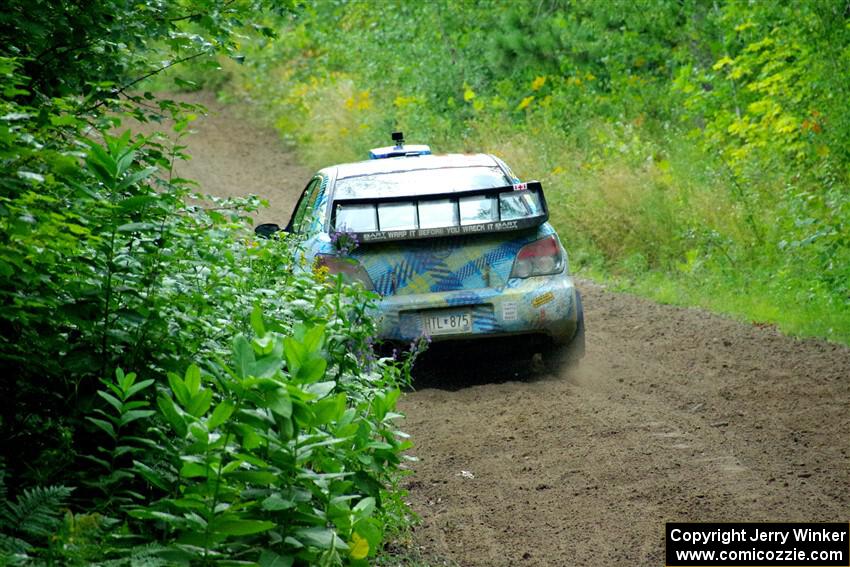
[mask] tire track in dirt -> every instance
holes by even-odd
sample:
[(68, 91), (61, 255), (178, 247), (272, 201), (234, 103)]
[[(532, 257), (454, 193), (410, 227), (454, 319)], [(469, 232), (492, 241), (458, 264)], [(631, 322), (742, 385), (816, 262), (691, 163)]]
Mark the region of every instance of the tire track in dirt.
[[(663, 306), (628, 295), (611, 293), (590, 282), (582, 282), (588, 327), (588, 356), (582, 368), (570, 375), (536, 375), (530, 379), (444, 391), (439, 388), (456, 389), (476, 371), (476, 362), (457, 368), (434, 387), (406, 396), (402, 409), (409, 415), (405, 429), (414, 436), (421, 460), (410, 483), (411, 502), (424, 519), (416, 538), (425, 551), (454, 558), (460, 565), (663, 565), (663, 529), (666, 521), (845, 521), (848, 507), (850, 360), (848, 349), (819, 341), (802, 341), (784, 337), (771, 328), (756, 328), (697, 310)], [(453, 525), (453, 515), (429, 504), (438, 499), (467, 507), (469, 525), (480, 523), (503, 536), (490, 547)], [(454, 476), (459, 468), (476, 474), (474, 481)]]
[[(850, 503), (850, 349), (821, 341), (791, 339), (770, 328), (754, 327), (701, 311), (660, 305), (582, 281), (588, 332), (588, 355), (580, 370), (556, 375), (532, 371), (535, 365), (511, 352), (468, 353), (465, 347), (434, 348), (423, 363), (415, 392), (406, 395), (400, 405), (408, 417), (401, 427), (413, 435), (419, 460), (406, 483), (412, 507), (423, 519), (413, 534), (420, 555), (447, 558), (462, 566), (553, 565), (662, 565), (665, 521), (847, 521)], [(196, 122), (187, 143), (194, 160), (179, 167), (179, 175), (199, 180), (204, 191), (224, 196), (254, 192), (270, 200), (272, 206), (259, 220), (284, 223), (310, 173), (286, 153), (271, 130), (254, 127), (203, 94), (212, 114)]]

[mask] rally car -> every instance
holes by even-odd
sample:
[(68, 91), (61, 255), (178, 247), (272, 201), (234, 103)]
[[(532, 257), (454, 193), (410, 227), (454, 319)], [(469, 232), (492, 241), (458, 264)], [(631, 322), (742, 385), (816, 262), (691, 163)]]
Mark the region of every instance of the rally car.
[[(378, 294), (380, 340), (411, 342), (423, 336), (435, 341), (513, 336), (520, 342), (540, 347), (558, 359), (578, 360), (584, 353), (584, 324), (581, 297), (570, 274), (567, 255), (559, 237), (549, 222), (546, 200), (540, 182), (521, 182), (499, 158), (486, 154), (432, 155), (428, 145), (405, 145), (401, 133), (393, 133), (393, 146), (372, 149), (369, 160), (326, 167), (314, 175), (303, 192), (285, 230), (298, 236), (308, 263), (357, 282)], [(278, 225), (264, 224), (255, 229), (262, 236), (279, 229)]]

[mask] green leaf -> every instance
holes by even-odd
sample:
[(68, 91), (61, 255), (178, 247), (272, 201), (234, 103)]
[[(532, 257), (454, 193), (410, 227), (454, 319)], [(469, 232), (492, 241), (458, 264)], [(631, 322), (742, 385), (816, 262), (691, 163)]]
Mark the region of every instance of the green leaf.
[(359, 502), (352, 510), (352, 511), (358, 519), (368, 517), (372, 515), (375, 510), (376, 506), (376, 502), (375, 498), (371, 497), (366, 497)]
[(397, 388), (392, 390), (387, 393), (386, 398), (386, 406), (388, 410), (395, 406), (396, 403), (401, 394), (401, 390)]
[(181, 414), (179, 409), (171, 398), (161, 393), (157, 400), (157, 404), (162, 414), (182, 438), (186, 436), (187, 430), (187, 426), (185, 421)]
[(344, 412), (346, 407), (346, 401), (345, 394), (340, 394), (332, 398), (326, 398), (316, 403), (312, 408), (315, 416), (314, 425), (323, 425), (340, 418)]
[(310, 358), (303, 363), (297, 372), (297, 378), (302, 381), (307, 383), (314, 382), (320, 379), (324, 376), (327, 365), (327, 361), (323, 358)]
[(207, 427), (211, 431), (228, 421), (233, 413), (235, 407), (229, 400), (224, 400), (216, 406), (207, 422)]
[(184, 519), (179, 516), (172, 514), (155, 510), (151, 510), (143, 508), (136, 508), (129, 511), (129, 515), (135, 518), (161, 520), (172, 526), (179, 526), (184, 523)]
[(278, 475), (275, 473), (263, 471), (255, 471), (237, 470), (227, 474), (227, 478), (233, 478), (248, 483), (263, 485), (270, 485), (275, 484), (278, 480)]
[(122, 368), (116, 368), (115, 373), (117, 380), (118, 384), (123, 392), (128, 388), (135, 380), (135, 373), (125, 374)]
[(58, 115), (54, 115), (50, 117), (51, 123), (56, 126), (82, 126), (85, 122), (72, 115), (68, 114), (60, 114)]
[(282, 556), (270, 550), (264, 550), (261, 553), (258, 561), (259, 567), (290, 567), (293, 565), (295, 557), (290, 555), (288, 556)]
[(108, 461), (96, 457), (92, 455), (82, 455), (82, 458), (97, 464), (103, 467), (107, 471), (111, 471), (113, 468), (112, 464)]
[(209, 440), (209, 433), (208, 431), (201, 422), (193, 422), (189, 424), (188, 429), (191, 436), (196, 440), (204, 445), (208, 444)]
[(275, 390), (266, 392), (265, 397), (266, 405), (271, 411), (284, 418), (290, 418), (292, 414), (292, 402), (287, 391), (283, 388), (279, 388)]
[(190, 396), (197, 394), (201, 386), (201, 372), (199, 366), (192, 364), (185, 370), (184, 380), (187, 390)]
[(325, 446), (329, 446), (342, 443), (346, 441), (345, 439), (340, 439), (335, 437), (331, 437), (324, 440), (306, 444), (298, 447), (297, 450), (300, 458), (305, 458), (313, 449)]
[(313, 355), (320, 355), (324, 341), (325, 326), (319, 325), (308, 330), (303, 336), (302, 343), (308, 354)]
[(349, 550), (348, 545), (332, 529), (316, 527), (296, 530), (295, 534), (298, 539), (305, 544), (325, 550), (335, 549), (340, 550)]
[(138, 195), (122, 200), (118, 205), (119, 211), (125, 214), (130, 212), (139, 211), (151, 204), (156, 202), (157, 198), (150, 195)]
[(201, 496), (197, 495), (189, 495), (191, 496), (169, 500), (168, 502), (181, 509), (206, 511), (208, 509), (208, 505)]
[(110, 423), (103, 420), (98, 419), (90, 417), (85, 418), (105, 432), (114, 439), (116, 438), (116, 434), (113, 427)]
[(129, 398), (153, 384), (155, 381), (152, 379), (148, 379), (135, 384), (125, 391), (125, 399)]
[(307, 350), (302, 344), (292, 337), (287, 337), (284, 341), (284, 354), (288, 370), (293, 376), (297, 375), (302, 365), (308, 354)]
[(123, 224), (116, 228), (117, 232), (122, 233), (142, 232), (143, 231), (152, 230), (158, 228), (156, 224), (144, 222), (131, 222), (129, 223)]
[(124, 426), (133, 421), (149, 417), (157, 412), (150, 410), (133, 410), (127, 412), (122, 415), (120, 421), (120, 425)]
[(103, 147), (93, 140), (89, 140), (89, 153), (86, 159), (86, 164), (90, 167), (101, 182), (110, 187), (117, 175), (117, 165), (111, 156), (107, 153)]
[(180, 476), (184, 478), (206, 478), (208, 473), (208, 468), (203, 464), (195, 462), (184, 462), (180, 471)]
[(211, 529), (215, 532), (231, 536), (241, 536), (259, 533), (272, 529), (277, 526), (274, 522), (257, 520), (253, 520), (230, 518), (223, 518), (212, 521)]
[(104, 391), (100, 390), (97, 391), (97, 395), (104, 399), (108, 403), (120, 414), (123, 406), (122, 402), (110, 394)]
[(319, 382), (310, 384), (305, 387), (305, 391), (306, 391), (314, 395), (319, 399), (323, 398), (332, 392), (336, 386), (336, 382), (332, 381), (326, 381), (324, 382)]
[(133, 469), (137, 472), (146, 480), (151, 484), (161, 490), (166, 491), (170, 490), (168, 484), (160, 473), (143, 463), (138, 461), (133, 461)]
[(236, 365), (236, 373), (238, 377), (245, 378), (250, 376), (253, 365), (255, 361), (255, 357), (253, 349), (244, 335), (238, 335), (234, 340), (234, 357)]
[(272, 353), (257, 359), (251, 367), (249, 371), (253, 376), (260, 377), (272, 377), (282, 367), (282, 362), (281, 353), (273, 352)]
[(149, 167), (125, 176), (121, 181), (119, 185), (119, 190), (124, 190), (140, 182), (158, 171), (158, 167)]
[(272, 495), (263, 500), (261, 507), (265, 510), (272, 511), (279, 511), (289, 509), (295, 507), (295, 502), (292, 500), (283, 498), (279, 495)]
[(239, 429), (242, 434), (242, 443), (245, 450), (252, 450), (262, 446), (263, 442), (262, 438), (250, 427), (244, 426)]
[(192, 397), (186, 409), (189, 414), (195, 417), (202, 417), (209, 409), (212, 402), (213, 392), (209, 389), (204, 389)]
[(266, 333), (265, 326), (263, 320), (262, 311), (259, 304), (255, 304), (251, 313), (250, 319), (251, 325), (254, 331), (258, 337), (263, 337)]
[(191, 402), (191, 396), (188, 389), (182, 379), (176, 373), (169, 372), (167, 375), (170, 387), (180, 405), (185, 407)]

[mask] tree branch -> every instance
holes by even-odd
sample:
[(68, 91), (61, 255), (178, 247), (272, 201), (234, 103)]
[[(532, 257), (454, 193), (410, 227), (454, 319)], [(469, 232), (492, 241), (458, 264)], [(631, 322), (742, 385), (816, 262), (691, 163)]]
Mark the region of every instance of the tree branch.
[[(193, 54), (170, 62), (139, 77), (113, 91), (113, 95), (117, 97), (125, 93), (126, 90), (144, 80), (169, 68), (178, 64), (183, 63), (209, 53), (211, 51), (205, 50)], [(107, 99), (102, 99), (92, 106), (84, 110), (84, 112), (90, 112), (104, 105)]]
[[(205, 15), (205, 11), (196, 13), (180, 17), (168, 19), (168, 22), (171, 23), (187, 20), (201, 16)], [(222, 10), (227, 8), (227, 7), (235, 2), (235, 0), (229, 0), (223, 4), (220, 9)]]

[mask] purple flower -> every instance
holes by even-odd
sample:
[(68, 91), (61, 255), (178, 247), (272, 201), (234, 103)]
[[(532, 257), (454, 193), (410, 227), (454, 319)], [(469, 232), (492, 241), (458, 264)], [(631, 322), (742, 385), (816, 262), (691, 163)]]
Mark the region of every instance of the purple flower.
[(330, 236), (331, 242), (337, 250), (343, 255), (347, 255), (354, 251), (359, 246), (359, 242), (356, 233), (345, 231), (333, 231)]

